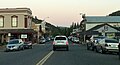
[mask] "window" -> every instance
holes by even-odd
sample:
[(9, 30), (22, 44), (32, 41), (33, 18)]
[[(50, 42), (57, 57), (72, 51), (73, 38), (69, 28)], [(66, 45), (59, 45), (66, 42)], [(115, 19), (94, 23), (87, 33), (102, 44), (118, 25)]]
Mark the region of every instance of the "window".
[(105, 32), (106, 31), (108, 31), (108, 26), (106, 24), (104, 27)]
[(0, 16), (0, 27), (4, 27), (4, 16)]
[(64, 37), (56, 37), (55, 40), (66, 40), (66, 38)]
[(115, 39), (106, 39), (105, 42), (108, 43), (118, 43), (120, 42)]
[(12, 26), (13, 27), (17, 27), (18, 25), (18, 16), (15, 16), (15, 15), (11, 17), (12, 21), (11, 20)]
[(27, 18), (25, 18), (25, 28), (27, 28)]

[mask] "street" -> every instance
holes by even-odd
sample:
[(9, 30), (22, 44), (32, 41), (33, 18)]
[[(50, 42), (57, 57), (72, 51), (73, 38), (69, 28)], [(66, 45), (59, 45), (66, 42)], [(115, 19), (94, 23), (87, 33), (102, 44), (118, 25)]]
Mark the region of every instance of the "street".
[[(55, 51), (52, 51), (52, 42), (50, 41), (51, 42), (47, 42), (44, 44), (37, 44), (33, 46), (33, 49), (29, 49), (21, 51), (3, 52), (5, 51), (1, 50), (0, 51), (0, 65), (40, 65), (44, 64), (42, 65), (118, 65), (120, 64), (120, 60), (118, 59), (118, 55), (116, 54), (102, 54), (91, 51), (86, 50), (86, 46), (81, 44), (73, 44), (72, 42), (68, 42), (70, 43), (69, 47), (69, 51), (67, 51), (63, 49), (59, 49)], [(45, 61), (41, 64), (40, 61), (44, 58), (45, 58), (45, 56), (47, 57), (47, 59), (45, 59)], [(50, 56), (46, 56), (46, 55), (48, 55)]]

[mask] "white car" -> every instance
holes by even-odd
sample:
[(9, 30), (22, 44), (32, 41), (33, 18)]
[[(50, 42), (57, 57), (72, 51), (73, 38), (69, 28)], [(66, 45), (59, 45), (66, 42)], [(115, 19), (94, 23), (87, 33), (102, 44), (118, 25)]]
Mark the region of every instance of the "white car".
[(69, 39), (65, 36), (56, 36), (54, 39), (53, 44), (53, 48), (54, 52), (57, 48), (66, 48), (67, 52), (69, 50), (68, 45), (69, 45), (68, 40)]
[(80, 38), (74, 37), (73, 36), (72, 41), (75, 43), (79, 43), (80, 42), (79, 39)]
[(43, 36), (41, 39), (40, 37), (39, 44), (42, 44), (46, 42), (46, 40)]
[(119, 50), (118, 48), (119, 42), (119, 41), (115, 39), (110, 39), (106, 38), (101, 40), (100, 40), (97, 46), (96, 47), (96, 51), (101, 53), (112, 52), (117, 52), (118, 54)]
[(10, 40), (6, 46), (6, 51), (17, 50), (23, 50), (24, 48), (24, 41), (23, 43), (22, 39), (12, 39), (14, 40)]

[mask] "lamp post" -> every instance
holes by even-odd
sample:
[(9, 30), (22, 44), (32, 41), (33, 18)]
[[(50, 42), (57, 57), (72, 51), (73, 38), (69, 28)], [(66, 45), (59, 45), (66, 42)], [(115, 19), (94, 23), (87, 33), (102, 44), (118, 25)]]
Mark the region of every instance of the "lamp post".
[(84, 33), (84, 44), (86, 41), (86, 37), (85, 39), (86, 35), (86, 17), (84, 13), (80, 13), (80, 15), (82, 15), (83, 20), (81, 22), (82, 26), (82, 30)]

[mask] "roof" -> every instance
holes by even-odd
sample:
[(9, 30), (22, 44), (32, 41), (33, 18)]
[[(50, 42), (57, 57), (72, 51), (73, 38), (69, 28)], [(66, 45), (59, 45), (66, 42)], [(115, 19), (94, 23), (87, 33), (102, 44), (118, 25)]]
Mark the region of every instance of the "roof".
[(41, 24), (42, 20), (37, 19), (33, 18), (32, 17), (32, 22), (34, 22), (36, 24)]
[(22, 11), (26, 12), (30, 12), (28, 13), (32, 14), (32, 10), (31, 12), (30, 8), (0, 8), (0, 13), (4, 13), (13, 12), (24, 12)]
[(118, 23), (119, 22), (120, 24), (120, 16), (86, 16), (87, 22), (88, 23), (114, 23), (112, 22), (116, 23), (114, 22)]
[(32, 29), (0, 29), (0, 33), (34, 33), (36, 32)]

